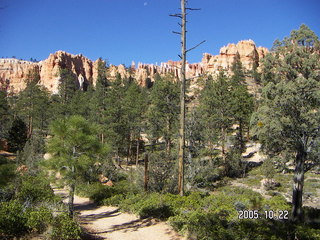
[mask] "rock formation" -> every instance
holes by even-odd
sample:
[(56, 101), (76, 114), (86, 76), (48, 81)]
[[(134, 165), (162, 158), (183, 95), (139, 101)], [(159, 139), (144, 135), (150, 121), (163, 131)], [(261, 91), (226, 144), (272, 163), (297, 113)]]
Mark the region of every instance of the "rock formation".
[(207, 53), (203, 54), (202, 62), (204, 69), (204, 71), (212, 74), (215, 73), (221, 69), (225, 69), (225, 70), (229, 71), (236, 57), (240, 59), (245, 70), (251, 70), (255, 62), (258, 66), (260, 61), (268, 52), (268, 49), (263, 47), (256, 47), (255, 43), (251, 40), (244, 40), (246, 41), (241, 41), (236, 44), (229, 44), (225, 46), (220, 49), (220, 54), (215, 56)]
[[(79, 87), (85, 83), (95, 85), (98, 73), (98, 60), (94, 62), (80, 54), (75, 55), (58, 50), (55, 54), (50, 54), (48, 58), (38, 63), (13, 59), (0, 59), (0, 84), (4, 85), (4, 82), (9, 82), (9, 91), (16, 93), (24, 89), (25, 87), (24, 79), (30, 70), (35, 70), (39, 72), (40, 76), (40, 80), (39, 84), (44, 85), (51, 93), (57, 93), (59, 81), (59, 68), (66, 68), (72, 71), (78, 77)], [(187, 63), (186, 68), (186, 72), (187, 78), (195, 79), (197, 77), (206, 73), (211, 74), (217, 74), (220, 69), (224, 69), (229, 72), (235, 58), (238, 57), (246, 70), (251, 70), (254, 64), (259, 65), (260, 60), (268, 53), (268, 49), (263, 47), (256, 47), (252, 40), (241, 41), (236, 44), (229, 44), (221, 48), (219, 55), (212, 55), (208, 53), (204, 54), (201, 62), (191, 64)], [(108, 77), (112, 80), (118, 73), (123, 78), (133, 77), (141, 86), (148, 86), (150, 82), (154, 81), (154, 77), (157, 72), (159, 75), (171, 74), (177, 77), (180, 75), (181, 61), (169, 61), (159, 65), (138, 63), (137, 67), (134, 61), (128, 70), (124, 65), (115, 66), (111, 65), (108, 71)]]

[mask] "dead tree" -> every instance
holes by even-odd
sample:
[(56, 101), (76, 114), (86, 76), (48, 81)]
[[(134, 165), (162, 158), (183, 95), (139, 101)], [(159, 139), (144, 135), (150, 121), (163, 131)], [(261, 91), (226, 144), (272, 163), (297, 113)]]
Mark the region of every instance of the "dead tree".
[(173, 31), (173, 33), (181, 35), (181, 55), (178, 56), (182, 59), (181, 60), (180, 79), (181, 83), (180, 90), (180, 119), (179, 124), (180, 122), (179, 131), (179, 152), (178, 159), (179, 163), (178, 178), (178, 191), (181, 196), (185, 195), (184, 194), (184, 168), (185, 146), (185, 125), (186, 107), (185, 103), (186, 81), (186, 54), (200, 45), (206, 41), (203, 41), (190, 49), (186, 50), (186, 24), (187, 22), (186, 17), (187, 15), (186, 10), (199, 10), (201, 9), (187, 8), (186, 5), (187, 0), (181, 0), (181, 13), (175, 14), (169, 16), (180, 18), (182, 23), (178, 23), (181, 28), (181, 32), (177, 32)]

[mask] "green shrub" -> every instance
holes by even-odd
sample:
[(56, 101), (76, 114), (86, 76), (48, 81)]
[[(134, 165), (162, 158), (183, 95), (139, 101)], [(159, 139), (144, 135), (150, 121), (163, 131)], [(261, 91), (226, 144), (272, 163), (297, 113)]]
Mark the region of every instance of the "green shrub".
[(275, 195), (269, 199), (265, 199), (264, 202), (264, 210), (268, 210), (270, 209), (276, 212), (276, 211), (283, 210), (287, 210), (289, 213), (291, 209), (291, 207), (290, 205), (282, 195)]
[[(127, 194), (128, 195), (137, 194), (140, 190), (127, 181), (120, 181), (122, 182), (115, 183), (113, 187), (102, 185), (102, 184), (98, 182), (91, 184), (82, 184), (77, 187), (76, 192), (79, 195), (84, 197), (88, 197), (96, 203), (99, 204), (105, 204), (110, 205), (115, 203), (116, 204), (117, 203), (116, 199), (125, 199)], [(119, 196), (116, 198), (112, 198), (112, 197), (116, 196), (117, 195)], [(111, 202), (107, 199), (111, 198)], [(120, 197), (121, 194), (124, 197)]]
[(118, 206), (120, 205), (122, 201), (124, 201), (126, 196), (122, 194), (117, 194), (109, 198), (103, 200), (103, 205), (107, 205)]
[(73, 219), (66, 213), (64, 213), (59, 215), (53, 219), (53, 227), (51, 236), (52, 240), (67, 240), (80, 239), (81, 233), (81, 229), (78, 223)]
[(0, 233), (2, 233), (12, 235), (18, 235), (27, 232), (28, 228), (25, 223), (26, 223), (27, 219), (24, 213), (24, 209), (22, 205), (22, 204), (15, 200), (13, 201), (5, 202), (1, 202), (0, 205)]
[(21, 185), (16, 198), (23, 202), (27, 201), (33, 204), (41, 202), (51, 202), (55, 200), (56, 198), (52, 189), (48, 181), (44, 179), (40, 176), (23, 176), (21, 180)]
[(0, 187), (3, 186), (5, 186), (14, 179), (15, 175), (16, 175), (15, 172), (16, 165), (8, 160), (2, 156), (0, 156)]
[(6, 186), (1, 188), (0, 186), (0, 202), (6, 202), (12, 200), (13, 200), (13, 199), (15, 195), (15, 186), (12, 184), (10, 184)]
[(296, 235), (297, 239), (315, 240), (316, 240), (320, 239), (320, 229), (315, 229), (305, 226), (298, 226), (296, 229)]
[(182, 215), (169, 218), (169, 222), (175, 229), (180, 231), (187, 235), (188, 239), (211, 240), (209, 239), (229, 240), (233, 240), (232, 232), (228, 230), (227, 225), (227, 221), (221, 219), (216, 215), (212, 213), (207, 213), (199, 210), (197, 211), (189, 212)]
[(48, 226), (52, 221), (52, 214), (48, 208), (44, 207), (42, 207), (35, 209), (31, 209), (28, 211), (27, 212), (27, 218), (26, 225), (32, 232), (36, 232), (41, 233), (45, 231)]

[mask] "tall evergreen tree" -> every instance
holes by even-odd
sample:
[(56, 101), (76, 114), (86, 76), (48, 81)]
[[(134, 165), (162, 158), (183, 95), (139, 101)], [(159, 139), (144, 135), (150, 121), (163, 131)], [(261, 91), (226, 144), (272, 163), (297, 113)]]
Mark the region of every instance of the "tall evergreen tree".
[(76, 93), (80, 88), (80, 86), (77, 77), (71, 70), (62, 68), (59, 72), (59, 77), (60, 75), (58, 90), (58, 95), (53, 95), (52, 98), (52, 102), (54, 102), (53, 106), (53, 110), (55, 114), (55, 120), (57, 115), (59, 117), (62, 116), (67, 117), (73, 115), (74, 115), (74, 108), (77, 107), (77, 104), (71, 104), (72, 100)]
[[(262, 98), (262, 102), (252, 119), (253, 126), (256, 133), (268, 153), (274, 155), (286, 151), (295, 153), (295, 168), (292, 201), (293, 206), (292, 211), (293, 219), (301, 222), (303, 218), (302, 207), (302, 201), (304, 181), (304, 174), (312, 165), (308, 164), (315, 160), (312, 158), (319, 153), (315, 154), (318, 150), (316, 146), (320, 136), (320, 96), (319, 92), (320, 86), (320, 55), (314, 51), (314, 44), (318, 42), (317, 38), (313, 32), (303, 24), (299, 30), (292, 31), (291, 37), (284, 40), (274, 48), (275, 52), (264, 61), (262, 76), (264, 85)], [(272, 66), (272, 62), (277, 64)]]
[(147, 103), (147, 97), (145, 92), (142, 88), (138, 86), (136, 82), (132, 81), (129, 85), (125, 93), (124, 100), (123, 98), (124, 109), (127, 116), (128, 135), (127, 158), (135, 154), (132, 153), (133, 143), (135, 142), (136, 152), (135, 150), (136, 158), (136, 162), (137, 164), (139, 154), (140, 140), (140, 134), (145, 123), (144, 119)]
[(7, 100), (7, 94), (6, 90), (2, 89), (0, 89), (0, 138), (2, 138), (6, 136), (10, 114), (9, 111), (10, 111), (10, 107)]
[(148, 129), (154, 141), (158, 141), (162, 137), (164, 138), (166, 149), (167, 154), (170, 154), (171, 150), (172, 141), (174, 137), (177, 133), (179, 108), (179, 88), (178, 84), (174, 81), (173, 76), (160, 77), (159, 75), (156, 75), (155, 82), (150, 94), (150, 98), (148, 110), (147, 114), (148, 124)]
[(230, 82), (227, 77), (222, 70), (219, 75), (215, 81), (210, 77), (207, 81), (206, 85), (200, 97), (200, 102), (199, 107), (201, 112), (202, 118), (201, 120), (203, 124), (204, 128), (204, 132), (206, 136), (207, 141), (213, 150), (215, 143), (220, 145), (222, 157), (225, 163), (226, 157), (226, 147), (227, 135), (228, 131), (232, 124), (231, 97), (230, 86)]
[(49, 115), (49, 93), (45, 87), (39, 85), (40, 76), (38, 70), (31, 70), (27, 75), (26, 80), (25, 78), (26, 88), (19, 93), (14, 110), (15, 110), (16, 114), (26, 122), (28, 126), (28, 138), (30, 138), (33, 133), (34, 127), (42, 132), (47, 128)]
[(83, 177), (87, 169), (93, 166), (94, 162), (96, 161), (95, 157), (104, 150), (97, 136), (97, 126), (89, 122), (80, 116), (71, 116), (71, 117), (54, 121), (50, 126), (52, 138), (49, 139), (47, 147), (48, 152), (51, 153), (53, 157), (45, 163), (49, 169), (51, 169), (62, 174), (64, 182), (69, 188), (69, 201), (68, 203), (70, 216), (73, 216), (74, 210), (73, 205), (75, 188), (77, 184)]
[(104, 142), (106, 127), (104, 126), (105, 122), (105, 117), (107, 106), (107, 94), (108, 88), (110, 84), (107, 78), (107, 69), (106, 62), (99, 58), (98, 63), (98, 72), (95, 90), (93, 93), (93, 96), (91, 100), (91, 119), (95, 122), (100, 126), (100, 139), (102, 143)]
[(123, 143), (126, 142), (128, 134), (127, 116), (125, 110), (123, 102), (124, 101), (126, 85), (125, 87), (124, 82), (119, 73), (113, 82), (110, 83), (110, 88), (106, 97), (106, 104), (105, 119), (104, 121), (108, 138), (106, 139), (114, 149), (116, 157), (120, 160), (120, 155), (126, 155), (126, 149)]
[(13, 120), (12, 125), (8, 133), (8, 137), (9, 151), (14, 152), (21, 151), (24, 147), (24, 146), (27, 141), (27, 134), (28, 130), (27, 126), (23, 120), (17, 117)]
[(236, 148), (242, 153), (245, 149), (245, 145), (244, 136), (245, 128), (247, 128), (247, 134), (249, 131), (249, 124), (251, 115), (253, 111), (254, 105), (253, 97), (248, 93), (247, 87), (245, 81), (245, 76), (243, 70), (242, 65), (239, 58), (236, 58), (232, 66), (232, 70), (233, 74), (231, 77), (231, 109), (235, 123), (238, 125), (238, 129), (236, 137), (237, 137), (236, 142)]

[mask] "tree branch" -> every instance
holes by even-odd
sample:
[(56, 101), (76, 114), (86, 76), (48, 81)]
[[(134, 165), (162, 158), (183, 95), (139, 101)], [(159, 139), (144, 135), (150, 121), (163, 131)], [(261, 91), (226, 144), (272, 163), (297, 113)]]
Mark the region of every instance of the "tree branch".
[(186, 8), (186, 10), (196, 11), (201, 10), (201, 8)]
[(182, 19), (182, 15), (180, 14), (171, 14), (168, 16), (172, 17), (176, 17)]
[(195, 46), (185, 51), (188, 52), (196, 48), (205, 42), (207, 41), (205, 40), (204, 40)]

